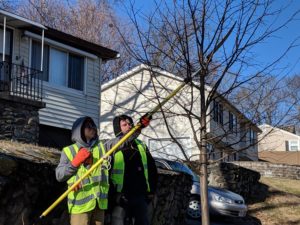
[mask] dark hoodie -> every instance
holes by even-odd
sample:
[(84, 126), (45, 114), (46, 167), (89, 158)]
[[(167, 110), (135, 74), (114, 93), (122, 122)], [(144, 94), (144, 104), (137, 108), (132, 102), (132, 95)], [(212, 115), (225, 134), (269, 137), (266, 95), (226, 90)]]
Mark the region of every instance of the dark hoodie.
[[(141, 156), (139, 153), (138, 148), (136, 142), (132, 139), (131, 144), (118, 149), (122, 151), (124, 158), (125, 169), (124, 174), (124, 182), (122, 192), (126, 195), (130, 196), (131, 195), (143, 194), (143, 195), (147, 194), (147, 188)], [(148, 179), (150, 187), (150, 192), (154, 193), (156, 191), (157, 175), (157, 171), (154, 160), (146, 146), (147, 161), (148, 167)], [(120, 121), (128, 119), (133, 127), (133, 121), (131, 117), (125, 115), (121, 115), (114, 118), (113, 123), (114, 132), (117, 137), (121, 137), (124, 135), (121, 131), (120, 125)], [(113, 165), (113, 159), (112, 161), (112, 167)]]
[[(98, 135), (94, 135), (96, 136), (88, 143), (87, 143), (83, 134), (83, 125), (87, 120), (91, 123), (96, 126), (94, 122), (91, 117), (89, 117), (85, 116), (85, 117), (78, 118), (74, 123), (72, 127), (72, 134), (71, 138), (73, 143), (76, 143), (79, 147), (79, 148), (83, 147), (88, 149), (91, 150), (94, 146), (98, 144)], [(75, 175), (78, 169), (72, 165), (70, 161), (67, 157), (63, 150), (62, 152), (59, 164), (56, 169), (56, 179), (60, 182), (62, 182), (68, 180), (71, 176)], [(118, 137), (113, 139), (107, 140), (103, 140), (102, 142), (104, 145), (105, 151), (107, 151), (111, 149), (121, 138), (122, 137)], [(137, 131), (136, 133), (131, 136), (128, 140), (123, 143), (120, 147), (124, 147), (130, 144), (132, 140), (136, 138), (139, 134)]]

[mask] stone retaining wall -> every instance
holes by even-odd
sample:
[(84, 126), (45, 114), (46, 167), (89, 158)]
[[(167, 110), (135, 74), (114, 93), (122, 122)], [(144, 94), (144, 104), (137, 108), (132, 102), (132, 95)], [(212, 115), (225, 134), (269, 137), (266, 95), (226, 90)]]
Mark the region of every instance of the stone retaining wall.
[(8, 101), (0, 98), (1, 111), (0, 109), (0, 139), (12, 140), (27, 143), (37, 143), (39, 134), (39, 117), (38, 112), (39, 108), (25, 103), (24, 102), (20, 103), (12, 101)]
[[(61, 203), (42, 220), (38, 219), (42, 212), (48, 208), (66, 189), (65, 184), (56, 182), (54, 172), (55, 166), (44, 163), (34, 163), (27, 160), (17, 158), (0, 153), (0, 164), (2, 169), (0, 171), (0, 225), (42, 225), (69, 225), (69, 216), (67, 212), (67, 205), (65, 200)], [(153, 211), (152, 224), (157, 225), (165, 225), (169, 224), (176, 225), (181, 225), (185, 224), (185, 214), (188, 203), (189, 196), (192, 180), (190, 176), (170, 171), (159, 170), (157, 200)]]
[(208, 177), (209, 186), (210, 185), (227, 189), (232, 191), (241, 195), (245, 198), (245, 201), (249, 201), (253, 196), (257, 196), (257, 190), (260, 188), (259, 183), (260, 175), (258, 172), (236, 165), (232, 163), (218, 163), (210, 165), (209, 164), (208, 171), (209, 174)]
[(266, 162), (255, 162), (245, 161), (242, 161), (238, 162), (234, 162), (234, 164), (240, 166), (244, 168), (247, 168), (251, 170), (259, 172), (261, 176), (268, 177), (273, 177), (284, 178), (300, 180), (300, 166), (295, 166), (283, 164), (278, 164)]

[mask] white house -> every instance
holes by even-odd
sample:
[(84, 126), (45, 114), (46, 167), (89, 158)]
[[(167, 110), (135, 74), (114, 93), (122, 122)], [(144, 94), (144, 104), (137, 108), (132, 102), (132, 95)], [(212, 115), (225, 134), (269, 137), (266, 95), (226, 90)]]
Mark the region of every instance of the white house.
[[(126, 114), (132, 116), (136, 122), (143, 115), (149, 111), (168, 95), (169, 93), (181, 84), (183, 80), (168, 72), (157, 69), (151, 69), (144, 65), (140, 65), (106, 84), (102, 85), (101, 98), (101, 109), (100, 130), (101, 138), (108, 138), (114, 136), (112, 124), (113, 118), (117, 115)], [(155, 156), (173, 158), (188, 158), (195, 160), (199, 158), (199, 151), (196, 143), (193, 138), (199, 136), (199, 121), (197, 117), (200, 113), (200, 98), (198, 89), (187, 86), (163, 107), (165, 114), (157, 113), (153, 116), (150, 127), (145, 128), (139, 138), (145, 141)], [(207, 129), (210, 144), (207, 145), (209, 159), (214, 160), (220, 159), (225, 160), (257, 160), (257, 147), (256, 142), (259, 129), (256, 125), (251, 123), (240, 111), (224, 98), (220, 96), (209, 105), (207, 117)], [(206, 87), (206, 95), (207, 97), (211, 87)], [(180, 149), (173, 138), (184, 147)], [(184, 108), (190, 109), (188, 113)]]

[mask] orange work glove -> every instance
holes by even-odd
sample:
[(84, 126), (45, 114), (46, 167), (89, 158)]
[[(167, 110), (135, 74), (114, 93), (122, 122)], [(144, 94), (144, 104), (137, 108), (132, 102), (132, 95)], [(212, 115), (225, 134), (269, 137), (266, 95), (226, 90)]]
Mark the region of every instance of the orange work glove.
[(146, 115), (142, 116), (140, 120), (140, 123), (143, 125), (140, 127), (144, 128), (146, 127), (150, 124), (150, 120), (152, 119), (151, 115), (149, 119), (149, 116), (148, 118), (146, 113)]
[(81, 148), (78, 152), (74, 158), (71, 163), (73, 167), (78, 167), (83, 163), (84, 163), (86, 159), (90, 157), (91, 153), (85, 148)]

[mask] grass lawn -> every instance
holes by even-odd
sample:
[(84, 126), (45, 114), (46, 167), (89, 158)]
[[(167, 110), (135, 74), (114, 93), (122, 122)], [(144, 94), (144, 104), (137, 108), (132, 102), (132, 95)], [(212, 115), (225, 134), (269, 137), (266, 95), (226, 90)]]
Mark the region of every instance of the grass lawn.
[(265, 201), (261, 201), (254, 203), (248, 205), (249, 209), (249, 215), (255, 217), (260, 220), (262, 225), (300, 225), (300, 180), (294, 180), (274, 178), (261, 178), (260, 182), (268, 186), (268, 193)]

